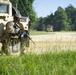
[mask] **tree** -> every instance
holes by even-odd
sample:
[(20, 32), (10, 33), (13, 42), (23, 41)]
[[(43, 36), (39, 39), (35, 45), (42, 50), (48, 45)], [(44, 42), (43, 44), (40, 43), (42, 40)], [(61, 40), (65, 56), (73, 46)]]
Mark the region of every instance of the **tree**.
[(54, 23), (54, 16), (52, 12), (51, 14), (46, 17), (44, 17), (44, 20), (45, 30), (49, 24), (51, 26), (52, 25), (53, 27)]
[(16, 8), (16, 2), (18, 4), (17, 7), (23, 17), (24, 16), (28, 16), (30, 19), (30, 24), (29, 22), (30, 26), (31, 26), (35, 24), (37, 17), (36, 18), (36, 13), (33, 8), (32, 3), (33, 5), (34, 0), (17, 0), (13, 1), (15, 0), (9, 0), (12, 2), (13, 6), (15, 6)]
[(65, 8), (65, 10), (68, 16), (68, 18), (70, 21), (70, 23), (72, 30), (76, 30), (76, 8), (74, 7), (70, 4), (69, 6)]
[(16, 2), (17, 4), (19, 0), (10, 0), (10, 1), (15, 8), (16, 6)]
[(44, 20), (45, 19), (41, 17), (37, 19), (39, 20), (37, 21), (35, 29), (39, 30), (37, 31), (41, 31), (45, 30)]
[(54, 15), (55, 21), (54, 19), (55, 24), (54, 22), (55, 26), (54, 24), (55, 30), (59, 31), (64, 30), (70, 30), (70, 28), (67, 15), (65, 11), (62, 7), (58, 7), (58, 8)]

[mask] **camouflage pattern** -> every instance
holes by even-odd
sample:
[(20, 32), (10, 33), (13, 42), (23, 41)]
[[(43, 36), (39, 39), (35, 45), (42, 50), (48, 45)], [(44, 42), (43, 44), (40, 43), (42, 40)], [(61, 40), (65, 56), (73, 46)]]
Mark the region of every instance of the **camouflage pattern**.
[(7, 55), (11, 55), (12, 53), (16, 53), (20, 51), (20, 40), (17, 38), (11, 38), (11, 36), (9, 34), (5, 33), (4, 34), (6, 35), (3, 36), (2, 45), (2, 52), (6, 54)]
[(24, 54), (24, 51), (26, 47), (26, 41), (25, 37), (21, 38), (20, 39), (21, 44), (21, 48), (20, 51), (21, 49), (21, 54)]
[[(5, 31), (4, 31), (2, 43), (3, 47), (2, 45), (2, 52), (8, 55), (12, 55), (10, 54), (20, 52), (22, 54), (24, 51), (26, 46), (25, 39), (24, 37), (20, 38), (19, 39), (18, 35), (13, 36), (11, 35), (17, 33), (17, 28), (16, 30), (11, 28), (13, 28), (13, 24), (12, 26), (13, 23), (9, 23), (11, 22), (7, 23), (6, 27), (7, 25), (7, 27)], [(15, 31), (14, 32), (14, 30), (15, 30)], [(10, 34), (10, 32), (11, 32), (11, 33)]]
[(2, 43), (2, 52), (6, 54), (10, 54), (11, 52), (12, 47), (10, 47), (11, 45), (11, 39), (8, 34), (4, 33)]

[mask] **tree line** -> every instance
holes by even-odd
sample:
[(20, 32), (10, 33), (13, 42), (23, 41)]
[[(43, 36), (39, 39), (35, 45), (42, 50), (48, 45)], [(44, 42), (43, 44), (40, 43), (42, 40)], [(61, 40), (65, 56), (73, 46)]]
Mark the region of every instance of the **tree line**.
[[(56, 31), (75, 31), (76, 29), (76, 8), (72, 5), (71, 4), (69, 5), (64, 9), (63, 8), (59, 6), (55, 12), (56, 13), (52, 13), (46, 17), (43, 17), (37, 18), (36, 13), (34, 10), (33, 5), (34, 0), (14, 0), (10, 0), (14, 7), (15, 6), (16, 8), (16, 4), (17, 2), (17, 7), (19, 10), (22, 16), (29, 16), (30, 20), (30, 23), (29, 24), (31, 29), (34, 29), (40, 31), (45, 31), (48, 25), (53, 26), (53, 30)], [(20, 2), (22, 1), (22, 3)], [(24, 8), (23, 6), (24, 4)]]
[(53, 26), (53, 30), (56, 31), (75, 31), (76, 29), (76, 8), (70, 4), (71, 5), (68, 5), (64, 10), (63, 8), (59, 6), (53, 15), (53, 13), (52, 13), (46, 17), (42, 17), (38, 18), (38, 19), (34, 27), (34, 29), (39, 30), (37, 31), (42, 31), (46, 30), (46, 29), (48, 25)]

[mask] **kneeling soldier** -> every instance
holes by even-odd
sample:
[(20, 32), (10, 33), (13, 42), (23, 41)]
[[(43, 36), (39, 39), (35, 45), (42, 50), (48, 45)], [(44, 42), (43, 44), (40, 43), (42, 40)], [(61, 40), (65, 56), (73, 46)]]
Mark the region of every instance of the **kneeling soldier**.
[(24, 51), (25, 47), (23, 43), (24, 39), (24, 37), (20, 37), (19, 34), (20, 29), (15, 25), (17, 25), (22, 29), (24, 29), (22, 23), (21, 25), (20, 20), (21, 16), (17, 14), (15, 14), (14, 17), (14, 21), (11, 21), (6, 24), (6, 30), (5, 30), (2, 42), (3, 47), (2, 45), (2, 51), (6, 54), (18, 53), (18, 52), (22, 53)]

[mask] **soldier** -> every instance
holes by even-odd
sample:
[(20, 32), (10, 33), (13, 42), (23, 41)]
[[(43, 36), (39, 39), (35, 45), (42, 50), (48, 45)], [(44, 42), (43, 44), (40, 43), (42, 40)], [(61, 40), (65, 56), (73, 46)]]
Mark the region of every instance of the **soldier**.
[[(19, 40), (21, 44), (20, 48), (21, 46), (20, 50), (21, 48), (21, 54), (23, 54), (26, 46), (26, 45), (25, 41), (26, 43), (25, 39), (26, 41), (25, 37), (26, 36), (22, 37), (20, 35)], [(20, 20), (21, 16), (17, 14), (15, 14), (14, 17), (14, 23), (17, 23), (20, 27), (20, 28), (24, 30), (23, 24), (19, 22), (21, 21)]]
[(20, 30), (17, 26), (16, 28), (16, 23), (20, 28), (24, 29), (22, 23), (21, 25), (20, 20), (21, 16), (17, 14), (15, 14), (14, 17), (14, 21), (11, 21), (6, 24), (6, 30), (5, 30), (2, 42), (3, 47), (2, 45), (2, 51), (6, 54), (10, 54), (19, 52), (22, 53), (24, 51), (25, 47), (23, 41), (24, 41), (24, 37), (17, 36), (19, 35), (19, 30)]

